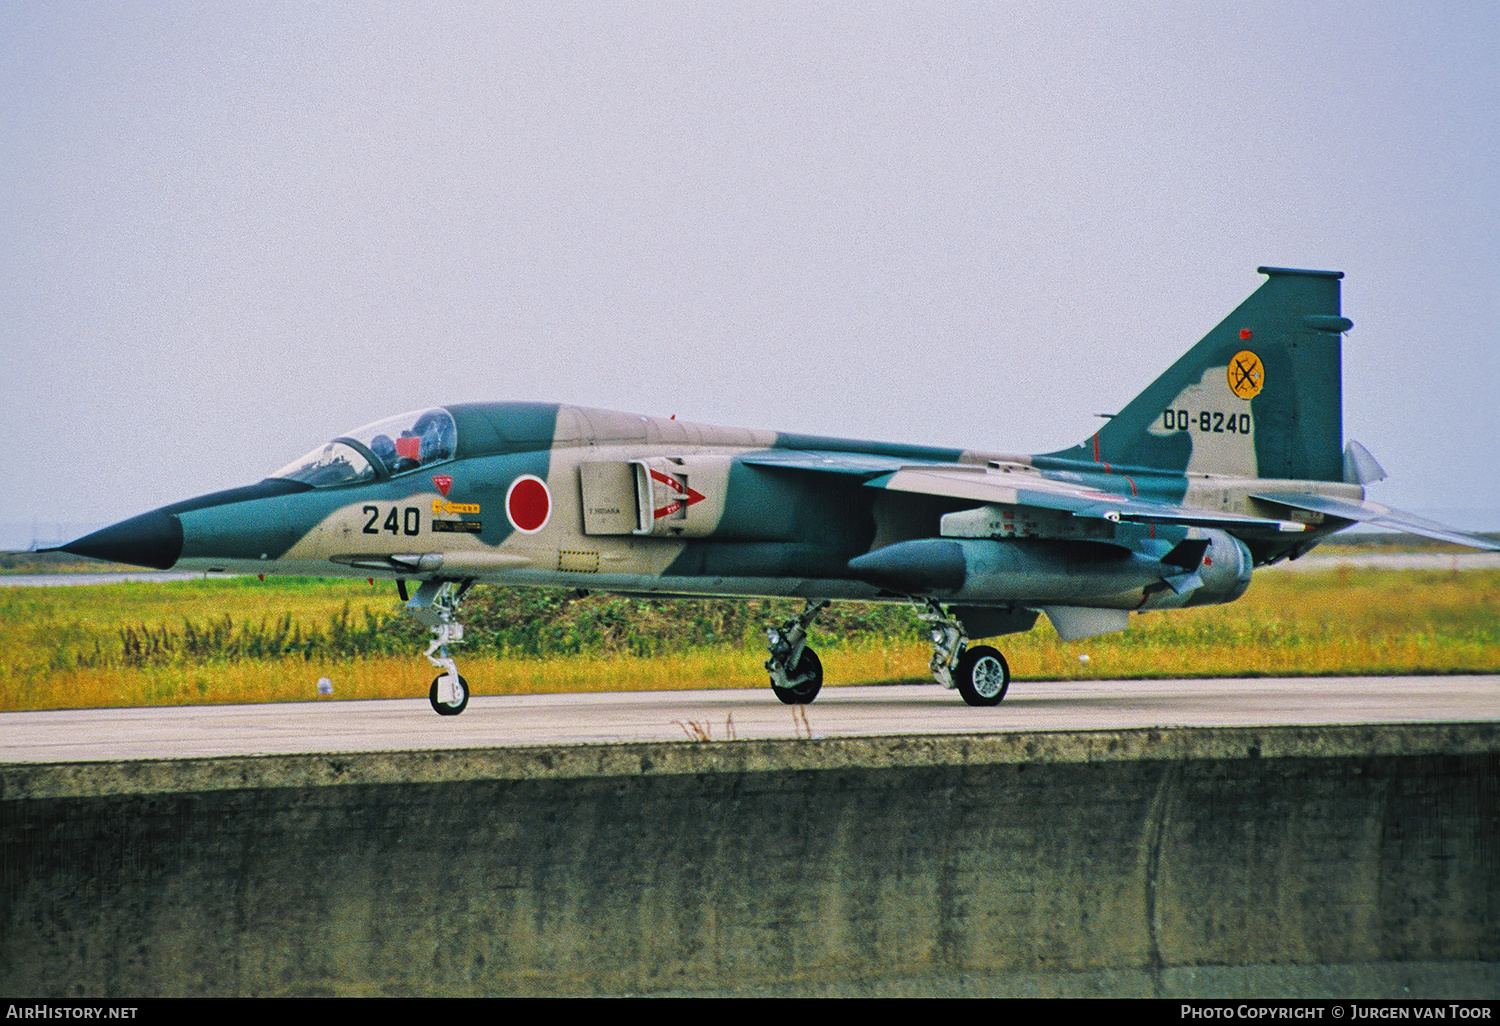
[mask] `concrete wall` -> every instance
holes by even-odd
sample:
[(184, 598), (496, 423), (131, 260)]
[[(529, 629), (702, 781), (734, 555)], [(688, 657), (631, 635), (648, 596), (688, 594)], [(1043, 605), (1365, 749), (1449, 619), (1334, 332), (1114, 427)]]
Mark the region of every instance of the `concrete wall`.
[(0, 986), (7, 996), (719, 993), (1303, 995), (1493, 997), (1500, 991), (1500, 724), (1389, 727), (1184, 730), (589, 747), (0, 767)]

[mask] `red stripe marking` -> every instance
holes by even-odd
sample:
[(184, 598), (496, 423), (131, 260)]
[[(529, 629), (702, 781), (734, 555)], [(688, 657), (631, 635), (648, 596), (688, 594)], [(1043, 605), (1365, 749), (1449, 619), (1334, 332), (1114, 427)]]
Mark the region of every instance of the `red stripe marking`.
[(1098, 432), (1097, 432), (1092, 436), (1093, 448), (1093, 456), (1096, 463), (1100, 461), (1100, 453)]
[(1132, 497), (1138, 497), (1138, 493), (1136, 484), (1130, 476), (1125, 475), (1126, 480), (1130, 483)]
[(690, 487), (685, 488), (682, 484), (673, 477), (651, 468), (650, 474), (653, 479), (668, 486), (682, 498), (654, 511), (654, 518), (659, 518), (673, 514), (685, 505), (690, 506), (704, 499), (705, 495)]
[(653, 468), (650, 472), (653, 479), (667, 485), (680, 494), (683, 494), (683, 487), (675, 478), (654, 469)]

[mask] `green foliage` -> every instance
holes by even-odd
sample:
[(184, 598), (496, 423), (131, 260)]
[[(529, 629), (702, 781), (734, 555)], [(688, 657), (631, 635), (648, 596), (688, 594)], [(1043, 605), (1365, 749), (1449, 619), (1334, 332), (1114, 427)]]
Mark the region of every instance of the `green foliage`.
[[(473, 590), (463, 606), (467, 651), (497, 655), (540, 657), (588, 653), (616, 655), (657, 656), (700, 647), (757, 647), (763, 644), (763, 631), (768, 624), (780, 622), (800, 612), (804, 604), (795, 600), (675, 600), (600, 595), (581, 598), (570, 592), (479, 587)], [(824, 645), (855, 641), (870, 634), (916, 638), (918, 624), (907, 606), (841, 602), (820, 614), (813, 640)]]
[(191, 663), (233, 662), (242, 660), (319, 659), (340, 659), (409, 653), (421, 629), (393, 616), (381, 616), (366, 608), (360, 622), (352, 622), (347, 601), (339, 612), (330, 616), (326, 629), (316, 625), (306, 626), (289, 612), (276, 619), (236, 623), (228, 612), (201, 622), (185, 619), (181, 631), (146, 623), (126, 625), (118, 629), (119, 646), (106, 646), (96, 637), (92, 650), (76, 651), (76, 665), (91, 668), (115, 665), (138, 666)]

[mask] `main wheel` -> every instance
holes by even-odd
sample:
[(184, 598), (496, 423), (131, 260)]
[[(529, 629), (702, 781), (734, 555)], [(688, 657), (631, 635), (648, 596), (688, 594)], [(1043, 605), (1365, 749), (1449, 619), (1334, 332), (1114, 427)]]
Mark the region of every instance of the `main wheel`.
[(439, 701), (439, 683), (446, 674), (440, 674), (434, 680), (430, 688), (429, 697), (433, 709), (440, 715), (450, 716), (462, 713), (466, 707), (469, 699), (469, 693), (466, 680), (459, 674), (457, 682), (457, 703), (449, 705)]
[(955, 670), (955, 683), (965, 702), (972, 706), (993, 706), (999, 704), (1005, 696), (1010, 680), (1010, 670), (1003, 656), (994, 648), (987, 646), (976, 646), (966, 650)]
[(823, 674), (820, 659), (811, 648), (805, 647), (794, 670), (789, 676), (795, 678), (811, 672), (812, 676), (804, 682), (788, 688), (782, 688), (772, 684), (773, 690), (779, 700), (787, 705), (809, 704), (815, 699), (822, 686)]

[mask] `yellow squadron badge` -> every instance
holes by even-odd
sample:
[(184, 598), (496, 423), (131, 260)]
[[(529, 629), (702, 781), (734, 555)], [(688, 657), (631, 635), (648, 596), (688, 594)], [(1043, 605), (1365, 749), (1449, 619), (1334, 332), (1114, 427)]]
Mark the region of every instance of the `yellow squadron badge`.
[(1232, 392), (1241, 399), (1248, 400), (1259, 394), (1264, 385), (1264, 368), (1259, 358), (1252, 352), (1243, 349), (1233, 357), (1227, 369), (1228, 384)]

